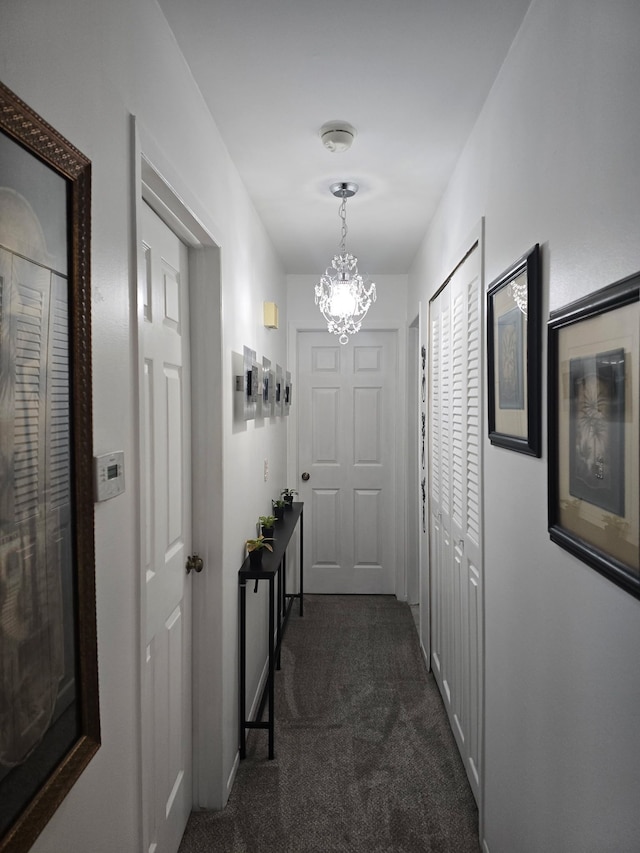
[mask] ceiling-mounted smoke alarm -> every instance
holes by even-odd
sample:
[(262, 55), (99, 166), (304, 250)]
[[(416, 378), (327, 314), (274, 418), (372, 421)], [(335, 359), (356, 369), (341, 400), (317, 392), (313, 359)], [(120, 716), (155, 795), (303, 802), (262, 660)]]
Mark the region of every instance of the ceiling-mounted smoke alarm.
[(342, 152), (349, 149), (356, 135), (356, 129), (347, 122), (339, 121), (333, 121), (327, 123), (322, 126), (319, 133), (324, 146), (331, 152)]

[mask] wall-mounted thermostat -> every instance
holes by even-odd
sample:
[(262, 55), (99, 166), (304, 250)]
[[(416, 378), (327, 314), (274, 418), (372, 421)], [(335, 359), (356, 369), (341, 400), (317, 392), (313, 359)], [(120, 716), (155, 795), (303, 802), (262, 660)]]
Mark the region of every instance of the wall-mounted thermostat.
[(98, 502), (107, 500), (123, 493), (125, 489), (124, 472), (124, 452), (119, 451), (94, 457), (95, 500)]

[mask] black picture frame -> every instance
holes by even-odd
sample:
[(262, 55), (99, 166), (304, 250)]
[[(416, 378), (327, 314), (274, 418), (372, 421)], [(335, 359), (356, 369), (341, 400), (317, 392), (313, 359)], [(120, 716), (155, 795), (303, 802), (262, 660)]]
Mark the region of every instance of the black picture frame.
[(536, 457), (541, 457), (541, 355), (540, 350), (541, 324), (540, 251), (537, 243), (490, 284), (487, 293), (488, 399), (488, 422), (489, 440), (494, 445)]
[(640, 433), (639, 429), (640, 303), (640, 273), (636, 273), (551, 313), (548, 324), (548, 427), (549, 439), (548, 520), (550, 539), (636, 597), (640, 599)]
[(90, 258), (91, 162), (0, 82), (0, 496), (0, 781), (0, 853), (21, 853), (28, 850), (100, 746), (96, 627), (93, 507)]

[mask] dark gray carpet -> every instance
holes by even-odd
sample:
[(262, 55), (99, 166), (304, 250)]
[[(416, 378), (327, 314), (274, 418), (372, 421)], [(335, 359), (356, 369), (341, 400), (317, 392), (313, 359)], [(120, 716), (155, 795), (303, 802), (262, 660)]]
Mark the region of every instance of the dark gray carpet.
[(241, 762), (229, 803), (223, 812), (194, 812), (189, 821), (179, 853), (389, 853), (478, 853), (478, 814), (435, 682), (424, 666), (410, 608), (389, 596), (306, 596), (303, 619), (293, 609), (282, 648), (282, 670), (276, 673), (276, 709), (275, 760), (267, 760), (267, 731), (249, 732), (246, 760)]

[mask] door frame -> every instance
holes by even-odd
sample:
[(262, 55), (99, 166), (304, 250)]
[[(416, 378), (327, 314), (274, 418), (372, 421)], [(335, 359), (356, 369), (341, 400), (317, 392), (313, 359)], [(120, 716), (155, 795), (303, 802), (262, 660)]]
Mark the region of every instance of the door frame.
[[(146, 202), (187, 246), (189, 253), (189, 282), (191, 362), (192, 546), (205, 562), (205, 570), (190, 582), (198, 585), (192, 608), (193, 807), (222, 808), (228, 796), (229, 781), (223, 774), (222, 745), (222, 577), (223, 525), (222, 502), (223, 451), (222, 376), (221, 267), (219, 242), (182, 199), (147, 153), (162, 150), (131, 115), (132, 231), (131, 307), (134, 348), (133, 385), (135, 421), (135, 458), (132, 462), (130, 480), (138, 496), (136, 521), (138, 565), (143, 565), (142, 521), (145, 517), (144, 493), (140, 478), (142, 469), (141, 418), (143, 402), (143, 356), (140, 336), (143, 308), (140, 285), (145, 280), (145, 259), (141, 247), (141, 206)], [(146, 849), (146, 807), (143, 795), (142, 748), (143, 678), (145, 655), (145, 600), (144, 577), (139, 577), (138, 632), (138, 781), (141, 849)]]
[[(400, 601), (407, 601), (407, 572), (406, 561), (408, 528), (407, 517), (407, 384), (405, 380), (407, 367), (407, 325), (392, 324), (388, 326), (380, 325), (365, 328), (369, 332), (395, 332), (397, 345), (397, 374), (399, 379), (397, 390), (397, 409), (401, 421), (398, 425), (397, 440), (395, 449), (396, 491), (397, 501), (396, 514), (399, 521), (395, 560), (396, 568), (394, 590), (396, 597)], [(293, 405), (291, 409), (287, 434), (287, 481), (293, 483), (299, 482), (300, 474), (298, 467), (298, 435), (299, 423), (297, 406)], [(288, 361), (293, 382), (298, 383), (298, 367), (297, 358), (299, 333), (324, 332), (329, 335), (325, 325), (297, 325), (289, 323), (287, 329), (287, 345)], [(294, 384), (294, 400), (297, 399)]]
[(421, 473), (420, 440), (420, 399), (419, 395), (420, 377), (420, 317), (419, 312), (412, 322), (408, 324), (407, 343), (407, 371), (406, 375), (407, 393), (407, 541), (406, 549), (407, 567), (407, 600), (411, 605), (418, 604), (421, 619), (421, 576), (420, 553), (421, 546), (420, 527), (421, 522), (419, 493)]
[[(428, 381), (425, 386), (425, 400), (422, 399), (422, 380), (424, 375), (426, 381), (429, 375), (430, 364), (429, 360), (428, 317), (428, 308), (423, 307), (423, 302), (419, 300), (417, 316), (413, 323), (418, 329), (416, 372), (417, 386), (413, 389), (417, 402), (416, 408), (415, 435), (418, 444), (417, 455), (418, 465), (417, 492), (416, 496), (418, 511), (417, 529), (418, 543), (419, 597), (419, 635), (420, 647), (427, 670), (431, 672), (431, 573), (429, 531), (428, 524), (424, 533), (422, 525), (423, 513), (428, 521), (429, 511), (427, 500), (429, 471), (428, 434)], [(420, 459), (423, 451), (422, 426), (418, 419), (425, 414), (425, 431), (424, 442), (425, 464), (423, 469)], [(422, 366), (422, 352), (425, 347), (425, 362)], [(423, 481), (427, 492), (423, 501)]]

